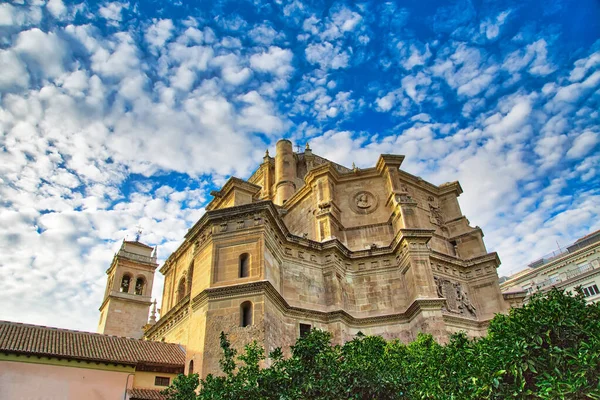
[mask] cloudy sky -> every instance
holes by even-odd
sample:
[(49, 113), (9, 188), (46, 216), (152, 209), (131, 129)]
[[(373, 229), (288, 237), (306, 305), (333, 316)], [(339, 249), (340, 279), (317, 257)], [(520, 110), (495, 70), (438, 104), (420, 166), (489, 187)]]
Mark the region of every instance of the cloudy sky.
[[(372, 166), (380, 153), (406, 154), (404, 170), (437, 184), (459, 179), (465, 191), (460, 199), (464, 214), (484, 231), (488, 250), (498, 252), (503, 262), (500, 275), (518, 270), (530, 261), (600, 227), (600, 3), (596, 0), (558, 1), (352, 1), (246, 0), (105, 2), (54, 0), (0, 3), (0, 306), (0, 319), (95, 331), (105, 284), (105, 271), (123, 238), (133, 239), (138, 226), (143, 229), (142, 241), (157, 246), (161, 261), (180, 244), (187, 229), (202, 215), (211, 191), (232, 175), (246, 179), (279, 138), (286, 137), (303, 146), (308, 140), (315, 153), (345, 165)], [(162, 276), (156, 277), (154, 296), (162, 292)]]

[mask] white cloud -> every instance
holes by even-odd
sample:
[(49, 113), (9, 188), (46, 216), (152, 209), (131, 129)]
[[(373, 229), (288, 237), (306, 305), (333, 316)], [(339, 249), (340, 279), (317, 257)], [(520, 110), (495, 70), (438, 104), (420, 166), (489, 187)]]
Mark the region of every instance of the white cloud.
[(545, 76), (555, 71), (556, 67), (547, 58), (548, 54), (547, 43), (544, 39), (540, 39), (535, 42), (527, 45), (525, 49), (517, 50), (507, 56), (504, 61), (503, 66), (505, 69), (512, 73), (518, 72), (528, 67), (527, 70), (531, 75)]
[(263, 45), (268, 46), (272, 45), (276, 41), (284, 40), (285, 36), (283, 32), (278, 32), (266, 21), (259, 25), (256, 25), (253, 29), (249, 31), (248, 35), (254, 42)]
[(575, 138), (571, 147), (567, 153), (567, 157), (572, 158), (580, 158), (586, 155), (591, 152), (600, 140), (599, 135), (595, 132), (589, 130), (582, 133)]
[(249, 79), (253, 72), (248, 68), (241, 65), (241, 60), (235, 54), (227, 54), (229, 55), (219, 56), (213, 59), (212, 63), (221, 67), (223, 80), (233, 85), (239, 85), (245, 83)]
[(497, 113), (492, 116), (487, 118), (484, 124), (486, 125), (485, 131), (493, 135), (507, 135), (513, 133), (523, 126), (532, 111), (531, 105), (528, 99), (520, 99), (514, 105), (507, 114), (503, 116), (499, 113)]
[(334, 47), (330, 42), (325, 42), (323, 43), (311, 44), (307, 46), (305, 50), (306, 58), (310, 63), (319, 64), (321, 68), (339, 69), (347, 67), (349, 62), (349, 55), (346, 51), (342, 51), (340, 47)]
[(115, 2), (110, 2), (100, 7), (98, 11), (101, 16), (106, 19), (110, 21), (119, 22), (122, 20), (122, 9), (129, 9), (129, 3)]
[(55, 78), (64, 72), (65, 68), (66, 59), (68, 55), (68, 50), (66, 45), (54, 32), (46, 33), (37, 28), (35, 28), (21, 32), (17, 37), (14, 49), (27, 64), (31, 72), (43, 78)]
[(66, 14), (67, 10), (67, 9), (62, 0), (49, 0), (47, 4), (46, 3), (46, 7), (54, 17), (59, 19)]
[(410, 55), (406, 60), (402, 60), (402, 64), (405, 69), (410, 70), (414, 68), (415, 66), (424, 65), (431, 56), (431, 53), (427, 44), (425, 46), (423, 52), (420, 52), (418, 48), (413, 44), (411, 43), (409, 53), (410, 51)]
[(344, 35), (345, 33), (353, 31), (362, 20), (362, 16), (346, 7), (341, 7), (341, 8), (331, 13), (330, 18), (325, 27), (324, 31), (319, 34), (320, 38), (325, 41), (337, 39)]
[(290, 75), (293, 71), (291, 64), (293, 56), (292, 52), (288, 49), (283, 49), (276, 46), (271, 46), (266, 53), (255, 54), (250, 57), (250, 63), (253, 69), (263, 72), (269, 72), (281, 77)]
[(510, 11), (504, 11), (499, 14), (496, 18), (492, 19), (488, 19), (480, 24), (480, 32), (485, 34), (488, 40), (492, 40), (498, 37), (501, 27), (504, 23), (506, 19), (510, 14)]
[(573, 82), (577, 82), (584, 78), (589, 71), (596, 67), (600, 65), (600, 51), (599, 51), (592, 54), (588, 57), (584, 58), (578, 60), (574, 63), (575, 67), (570, 73), (569, 80)]
[(173, 23), (171, 19), (161, 19), (159, 20), (153, 20), (153, 24), (147, 28), (145, 34), (145, 38), (149, 45), (156, 50), (162, 48), (165, 44), (172, 36), (173, 31), (174, 27)]
[(29, 74), (24, 63), (19, 59), (13, 51), (9, 50), (0, 50), (0, 71), (3, 71), (0, 75), (0, 92), (8, 92), (15, 88), (25, 88), (29, 83)]
[(379, 111), (386, 112), (390, 110), (391, 110), (395, 103), (396, 99), (396, 94), (393, 92), (389, 92), (384, 96), (377, 99), (376, 100), (376, 104)]

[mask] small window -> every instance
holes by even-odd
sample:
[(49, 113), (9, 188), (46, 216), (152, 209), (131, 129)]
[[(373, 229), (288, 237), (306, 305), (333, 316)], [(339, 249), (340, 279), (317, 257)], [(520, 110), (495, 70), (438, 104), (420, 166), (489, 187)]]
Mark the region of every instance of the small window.
[(135, 288), (135, 294), (138, 295), (142, 295), (144, 289), (145, 283), (144, 279), (140, 277), (141, 278), (137, 278)]
[(190, 360), (188, 370), (188, 375), (190, 375), (194, 373), (194, 364), (193, 360)]
[(252, 303), (248, 301), (245, 302), (240, 305), (240, 323), (241, 327), (246, 327), (252, 325), (253, 321), (252, 322), (253, 317), (252, 312)]
[(300, 337), (304, 337), (305, 336), (309, 333), (312, 328), (313, 327), (309, 324), (305, 324), (301, 323), (299, 324), (300, 336)]
[(590, 297), (599, 294), (600, 292), (596, 284), (583, 288), (583, 292), (585, 296), (586, 297)]
[(245, 253), (239, 256), (239, 277), (242, 278), (249, 277), (249, 259), (250, 257), (248, 253)]
[(120, 289), (120, 292), (124, 293), (128, 293), (131, 281), (131, 277), (128, 275), (124, 275), (122, 278)]
[(170, 384), (170, 378), (168, 377), (155, 376), (155, 386), (169, 386)]

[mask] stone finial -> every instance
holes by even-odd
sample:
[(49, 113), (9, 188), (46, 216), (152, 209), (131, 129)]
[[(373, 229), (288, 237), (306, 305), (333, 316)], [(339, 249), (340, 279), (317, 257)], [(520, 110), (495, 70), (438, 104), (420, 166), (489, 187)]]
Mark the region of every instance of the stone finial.
[(359, 171), (359, 169), (353, 161), (352, 165), (352, 169), (354, 173), (360, 172)]
[(312, 156), (312, 151), (310, 147), (309, 142), (306, 142), (305, 149), (305, 155), (308, 156)]
[(156, 298), (152, 303), (152, 308), (149, 321), (149, 324), (153, 325), (156, 324), (156, 307), (157, 303)]
[(268, 149), (266, 149), (265, 154), (263, 158), (263, 162), (268, 162), (270, 158), (269, 152)]

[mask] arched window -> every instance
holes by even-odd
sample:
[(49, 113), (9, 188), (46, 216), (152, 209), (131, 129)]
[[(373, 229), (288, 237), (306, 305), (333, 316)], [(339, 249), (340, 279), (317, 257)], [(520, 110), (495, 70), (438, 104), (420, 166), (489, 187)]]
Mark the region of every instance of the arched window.
[(138, 277), (136, 280), (135, 289), (134, 293), (137, 295), (143, 295), (143, 293), (145, 285), (145, 281), (143, 277)]
[(240, 306), (240, 323), (241, 327), (246, 327), (252, 325), (253, 321), (253, 307), (251, 302), (249, 301), (245, 301), (247, 302), (243, 302)]
[(188, 371), (188, 375), (190, 375), (194, 373), (194, 364), (193, 360), (190, 360), (189, 365)]
[(122, 278), (120, 288), (120, 292), (124, 293), (128, 293), (131, 281), (131, 276), (127, 274), (124, 274)]
[(194, 262), (192, 261), (189, 267), (187, 277), (187, 292), (185, 293), (190, 293), (191, 291), (193, 278), (194, 268)]
[(177, 302), (179, 302), (185, 297), (186, 291), (186, 279), (183, 277), (182, 277), (179, 283), (177, 293)]
[(239, 256), (239, 276), (240, 278), (249, 277), (249, 261), (250, 257), (248, 253), (244, 253)]

